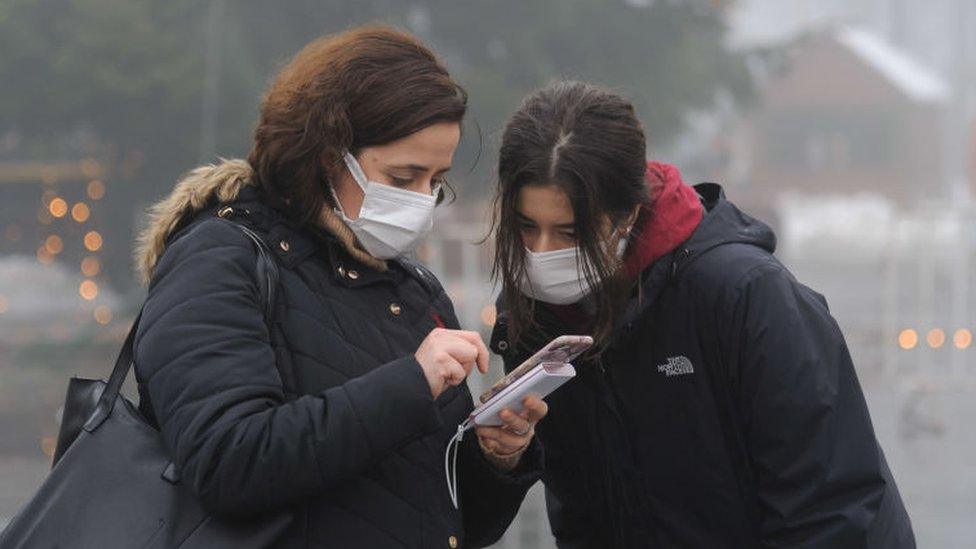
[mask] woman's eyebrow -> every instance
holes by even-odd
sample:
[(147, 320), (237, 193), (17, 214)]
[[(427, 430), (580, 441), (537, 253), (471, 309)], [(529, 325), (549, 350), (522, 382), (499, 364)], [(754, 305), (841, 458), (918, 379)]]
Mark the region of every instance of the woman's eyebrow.
[[(526, 222), (534, 224), (536, 222), (532, 219), (519, 212), (516, 212), (516, 220), (522, 222)], [(575, 229), (575, 223), (571, 222), (569, 223), (555, 225), (555, 228), (560, 229)]]
[[(388, 166), (389, 169), (400, 170), (406, 170), (419, 173), (425, 173), (431, 169), (426, 166), (415, 164), (405, 164), (403, 165), (394, 165)], [(438, 175), (448, 172), (451, 168), (451, 166), (446, 166), (448, 167), (442, 169), (437, 172)]]

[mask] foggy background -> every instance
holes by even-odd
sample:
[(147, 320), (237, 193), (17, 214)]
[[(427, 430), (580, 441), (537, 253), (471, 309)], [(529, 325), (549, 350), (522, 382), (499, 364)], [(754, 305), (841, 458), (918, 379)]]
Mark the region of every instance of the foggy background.
[[(488, 269), (490, 250), (475, 244), (485, 233), (500, 129), (523, 95), (555, 77), (572, 77), (609, 85), (633, 100), (650, 138), (650, 157), (678, 165), (688, 182), (720, 181), (731, 201), (773, 226), (779, 236), (778, 256), (808, 285), (824, 294), (848, 338), (875, 427), (914, 524), (919, 548), (972, 548), (971, 520), (976, 514), (976, 392), (972, 274), (976, 219), (973, 195), (976, 172), (976, 4), (971, 0), (564, 0), (286, 0), (239, 3), (135, 0), (0, 0), (0, 529), (32, 495), (47, 473), (68, 376), (105, 377), (144, 294), (129, 259), (144, 207), (168, 193), (178, 176), (200, 163), (247, 155), (261, 93), (277, 67), (312, 38), (361, 22), (388, 22), (410, 30), (432, 45), (472, 97), (452, 178), (459, 200), (439, 209), (435, 232), (419, 252), (449, 290), (464, 326), (487, 335), (495, 318)], [(553, 547), (539, 487), (535, 487), (500, 547)], [(489, 379), (471, 379), (475, 392), (500, 374), (497, 363)]]

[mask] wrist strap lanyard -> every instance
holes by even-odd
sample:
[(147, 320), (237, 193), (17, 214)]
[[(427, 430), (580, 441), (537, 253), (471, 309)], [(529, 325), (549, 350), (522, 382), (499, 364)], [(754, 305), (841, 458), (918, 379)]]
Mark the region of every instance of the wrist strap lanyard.
[(458, 507), (457, 468), (457, 461), (459, 446), (463, 439), (464, 432), (474, 427), (472, 420), (468, 418), (458, 426), (457, 431), (451, 438), (448, 443), (445, 453), (445, 472), (449, 495), (456, 510)]

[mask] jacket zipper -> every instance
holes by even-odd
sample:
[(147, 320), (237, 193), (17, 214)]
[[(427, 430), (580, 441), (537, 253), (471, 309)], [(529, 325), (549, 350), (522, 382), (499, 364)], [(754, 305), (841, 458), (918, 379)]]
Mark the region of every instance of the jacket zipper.
[(683, 248), (680, 252), (677, 253), (672, 261), (671, 266), (669, 277), (669, 281), (673, 281), (676, 277), (680, 265), (687, 257), (691, 255), (691, 251), (687, 248)]
[[(618, 457), (623, 459), (625, 463), (617, 463), (621, 466), (626, 465), (630, 470), (630, 474), (635, 474), (642, 477), (635, 458), (633, 442), (620, 410), (620, 405), (622, 401), (612, 383), (613, 374), (604, 362), (602, 356), (596, 358), (601, 375), (602, 385), (601, 389), (611, 416), (619, 430), (619, 434), (622, 439), (622, 455)], [(633, 492), (633, 488), (621, 485), (620, 487), (624, 492), (619, 495), (631, 501), (626, 505), (633, 512), (638, 512), (633, 505), (643, 508), (644, 504), (641, 492), (644, 483), (640, 481), (637, 493)], [(620, 470), (625, 476), (628, 471)], [(634, 517), (628, 517), (624, 524)]]

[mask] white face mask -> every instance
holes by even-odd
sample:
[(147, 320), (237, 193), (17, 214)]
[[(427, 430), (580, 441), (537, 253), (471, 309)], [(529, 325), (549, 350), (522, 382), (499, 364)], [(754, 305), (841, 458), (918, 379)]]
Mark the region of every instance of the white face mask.
[(365, 194), (358, 218), (353, 220), (346, 217), (333, 188), (332, 193), (337, 205), (336, 211), (350, 228), (368, 253), (379, 259), (391, 259), (413, 251), (419, 244), (421, 239), (432, 229), (433, 214), (440, 186), (435, 186), (431, 195), (402, 189), (368, 180), (356, 158), (347, 151), (343, 158), (353, 178)]
[[(524, 295), (542, 302), (559, 305), (564, 305), (578, 302), (592, 290), (589, 283), (583, 275), (581, 254), (578, 245), (570, 248), (538, 253), (525, 248), (525, 266), (526, 276), (522, 278), (521, 290)], [(617, 244), (616, 257), (621, 261), (626, 248), (628, 237), (624, 236)]]

